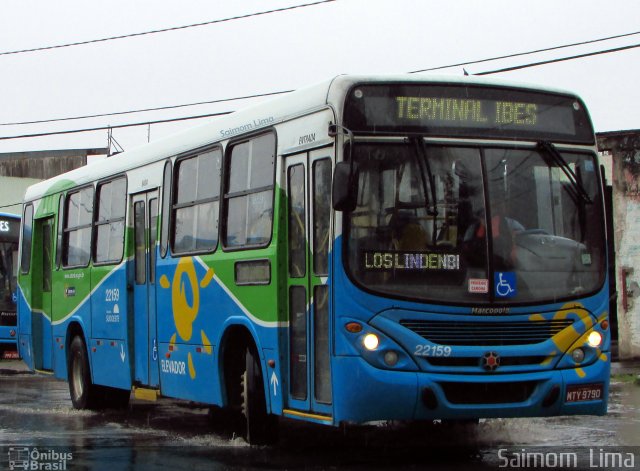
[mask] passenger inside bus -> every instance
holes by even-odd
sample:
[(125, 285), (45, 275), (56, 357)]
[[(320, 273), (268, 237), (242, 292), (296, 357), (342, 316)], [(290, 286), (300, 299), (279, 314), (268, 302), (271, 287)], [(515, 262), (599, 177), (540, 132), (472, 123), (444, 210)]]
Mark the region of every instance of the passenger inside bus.
[(391, 216), (390, 225), (392, 233), (392, 249), (400, 251), (422, 251), (427, 250), (429, 243), (428, 236), (426, 231), (419, 222), (418, 217), (409, 210), (399, 210)]

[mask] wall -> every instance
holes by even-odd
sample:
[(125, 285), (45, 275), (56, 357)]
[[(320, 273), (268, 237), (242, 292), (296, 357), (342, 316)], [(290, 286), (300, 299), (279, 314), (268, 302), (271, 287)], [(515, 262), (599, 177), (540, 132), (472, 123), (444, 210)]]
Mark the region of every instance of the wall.
[(40, 181), (39, 179), (30, 178), (0, 177), (0, 212), (21, 215), (21, 202), (27, 187)]
[(45, 151), (16, 153), (0, 154), (0, 176), (5, 176), (25, 178), (35, 178), (41, 180), (50, 178), (82, 166), (86, 165), (87, 161), (87, 150), (59, 150), (55, 151)]
[(640, 165), (640, 130), (632, 130), (598, 134), (598, 146), (601, 152), (609, 152), (612, 158), (613, 205), (614, 219), (614, 241), (616, 249), (616, 280), (618, 295), (618, 327), (619, 335), (618, 346), (620, 359), (640, 358), (640, 236)]
[(88, 156), (95, 158), (107, 155), (109, 148), (96, 148), (94, 149), (75, 149), (4, 153), (0, 153), (0, 212), (6, 212), (16, 214), (21, 214), (20, 203), (27, 187), (39, 181), (50, 178), (85, 165), (87, 164)]

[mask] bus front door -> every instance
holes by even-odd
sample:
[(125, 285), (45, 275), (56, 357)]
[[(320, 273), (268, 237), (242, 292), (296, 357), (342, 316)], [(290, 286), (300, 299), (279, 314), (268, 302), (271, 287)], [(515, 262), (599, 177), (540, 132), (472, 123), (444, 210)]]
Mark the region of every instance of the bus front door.
[(133, 282), (134, 310), (134, 379), (137, 384), (145, 386), (155, 387), (159, 386), (158, 352), (157, 343), (156, 312), (156, 252), (158, 209), (158, 191), (153, 191), (133, 195), (131, 199), (131, 207), (133, 216), (134, 266)]
[(53, 359), (52, 306), (52, 299), (51, 295), (52, 287), (53, 235), (54, 217), (48, 217), (34, 220), (34, 230), (33, 241), (34, 253), (32, 287), (33, 304), (32, 321), (32, 328), (35, 369), (49, 371), (53, 369)]
[(331, 202), (332, 148), (327, 148), (287, 157), (285, 167), (288, 253), (287, 262), (288, 314), (289, 318), (288, 341), (289, 375), (288, 408), (297, 411), (313, 413), (309, 416), (330, 421), (332, 412), (332, 396), (330, 358), (331, 339), (329, 271), (329, 249), (331, 238)]

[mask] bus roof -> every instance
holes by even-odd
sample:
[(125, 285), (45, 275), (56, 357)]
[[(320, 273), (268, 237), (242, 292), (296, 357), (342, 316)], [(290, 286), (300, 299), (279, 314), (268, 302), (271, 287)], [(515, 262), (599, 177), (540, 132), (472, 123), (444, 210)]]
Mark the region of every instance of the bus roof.
[(127, 151), (35, 184), (28, 188), (25, 195), (25, 201), (33, 201), (47, 194), (55, 183), (67, 181), (79, 186), (147, 164), (166, 159), (196, 149), (237, 137), (243, 133), (267, 128), (300, 115), (332, 105), (336, 113), (340, 112), (347, 90), (356, 83), (392, 82), (450, 84), (501, 87), (540, 91), (575, 96), (572, 92), (540, 86), (469, 76), (431, 75), (405, 74), (401, 75), (342, 75), (248, 107), (172, 135)]

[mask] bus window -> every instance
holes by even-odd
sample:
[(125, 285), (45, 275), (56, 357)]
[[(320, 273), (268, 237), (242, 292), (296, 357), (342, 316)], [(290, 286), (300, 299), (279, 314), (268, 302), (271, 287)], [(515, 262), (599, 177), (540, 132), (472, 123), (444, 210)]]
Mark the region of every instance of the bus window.
[(314, 377), (314, 391), (315, 399), (319, 402), (327, 404), (332, 403), (329, 336), (330, 329), (329, 320), (329, 289), (327, 285), (323, 285), (314, 287)]
[(135, 249), (135, 280), (138, 285), (146, 283), (146, 252), (145, 229), (145, 203), (141, 201), (134, 204), (134, 227)]
[(149, 274), (149, 283), (155, 283), (156, 248), (157, 232), (158, 208), (158, 198), (149, 199)]
[(66, 218), (63, 239), (63, 265), (66, 267), (75, 267), (88, 265), (90, 257), (93, 205), (93, 200), (94, 192), (92, 186), (68, 194), (66, 201), (66, 206), (65, 210)]
[(98, 210), (96, 220), (96, 238), (94, 259), (96, 263), (108, 263), (118, 262), (122, 259), (124, 246), (125, 213), (126, 203), (126, 178), (120, 178), (98, 186)]
[(305, 168), (303, 164), (298, 164), (289, 168), (288, 182), (289, 208), (288, 234), (289, 240), (289, 275), (294, 278), (304, 277), (306, 274), (306, 222), (305, 199)]
[(290, 390), (292, 396), (297, 399), (304, 400), (307, 396), (307, 324), (306, 291), (304, 286), (291, 286), (289, 291), (290, 309), (289, 315), (290, 321), (290, 353), (291, 357)]
[(261, 246), (267, 245), (271, 239), (273, 210), (273, 196), (275, 153), (275, 136), (269, 133), (232, 146), (230, 151), (229, 166), (225, 187), (225, 223), (223, 233), (223, 244), (229, 248), (237, 248)]
[(52, 284), (51, 273), (52, 275), (52, 255), (51, 251), (52, 247), (52, 223), (42, 224), (42, 292), (51, 292)]
[(170, 214), (171, 206), (171, 161), (166, 161), (164, 169), (162, 197), (162, 222), (160, 242), (160, 254), (163, 259), (166, 255), (168, 248)]
[(313, 226), (313, 270), (315, 275), (328, 275), (328, 258), (330, 239), (331, 184), (331, 159), (321, 159), (313, 163), (313, 217), (314, 221)]
[(176, 185), (174, 195), (173, 218), (173, 249), (175, 253), (188, 253), (208, 251), (214, 251), (218, 241), (218, 216), (221, 166), (222, 154), (220, 148), (199, 155), (180, 160), (176, 163)]
[(30, 271), (31, 257), (32, 233), (33, 217), (33, 205), (29, 204), (25, 207), (23, 221), (22, 251), (21, 258), (21, 273), (26, 274)]
[(56, 249), (55, 247), (56, 255), (56, 269), (60, 268), (62, 261), (62, 251), (63, 231), (64, 209), (65, 195), (61, 194), (59, 199), (58, 212), (57, 234), (56, 241)]

